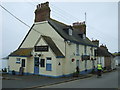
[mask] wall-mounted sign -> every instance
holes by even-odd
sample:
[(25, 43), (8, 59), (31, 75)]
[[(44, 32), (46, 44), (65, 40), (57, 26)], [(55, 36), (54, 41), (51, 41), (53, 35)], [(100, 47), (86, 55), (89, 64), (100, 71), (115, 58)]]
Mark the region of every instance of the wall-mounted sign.
[(34, 48), (35, 52), (48, 52), (49, 48), (48, 46), (35, 46)]
[(81, 57), (83, 62), (84, 59), (85, 60), (90, 60), (90, 55), (82, 55)]

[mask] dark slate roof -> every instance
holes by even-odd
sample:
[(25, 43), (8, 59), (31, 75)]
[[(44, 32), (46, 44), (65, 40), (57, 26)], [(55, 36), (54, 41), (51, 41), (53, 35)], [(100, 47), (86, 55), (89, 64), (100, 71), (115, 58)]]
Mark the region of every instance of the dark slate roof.
[(51, 38), (47, 36), (42, 36), (45, 41), (49, 46), (56, 56), (56, 58), (64, 58), (65, 57), (59, 49)]
[(20, 48), (18, 49), (9, 55), (10, 56), (15, 56), (26, 57), (30, 57), (31, 55), (31, 51), (34, 49), (32, 48)]
[(102, 56), (109, 57), (113, 56), (109, 51), (99, 47), (98, 50), (98, 56)]
[(60, 36), (66, 40), (68, 40), (72, 42), (84, 45), (96, 47), (98, 47), (94, 44), (86, 37), (86, 39), (82, 39), (78, 34), (77, 30), (74, 30), (73, 28), (73, 33), (72, 34), (74, 35), (71, 36), (66, 33), (64, 29), (69, 27), (71, 27), (65, 24), (60, 22), (53, 19), (49, 19), (48, 22), (57, 32)]

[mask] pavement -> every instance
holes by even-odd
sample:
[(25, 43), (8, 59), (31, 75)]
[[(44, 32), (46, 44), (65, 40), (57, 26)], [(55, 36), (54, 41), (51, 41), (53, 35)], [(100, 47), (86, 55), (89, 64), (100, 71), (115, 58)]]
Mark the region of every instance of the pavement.
[(103, 77), (96, 78), (98, 77), (95, 75), (91, 76), (93, 77), (88, 78), (75, 80), (70, 82), (57, 84), (43, 87), (39, 88), (35, 88), (34, 90), (38, 90), (42, 88), (62, 88), (60, 89), (65, 88), (80, 88), (80, 90), (81, 90), (82, 87), (82, 90), (86, 89), (87, 87), (87, 90), (90, 89), (90, 90), (94, 89), (92, 90), (96, 89), (95, 90), (99, 88), (101, 90), (110, 90), (108, 89), (113, 90), (118, 90), (119, 86), (117, 85), (119, 84), (118, 81), (118, 72), (117, 71), (113, 71), (109, 73), (105, 73), (101, 76)]
[(2, 88), (17, 88), (21, 89), (26, 88), (32, 89), (34, 88), (46, 86), (56, 84), (67, 82), (79, 79), (82, 79), (87, 78), (92, 76), (92, 74), (83, 75), (79, 75), (79, 77), (71, 77), (73, 76), (69, 77), (62, 77), (58, 78), (46, 77), (38, 75), (22, 75), (24, 76), (17, 75), (3, 74), (2, 77)]
[(17, 75), (3, 74), (2, 77), (2, 88), (11, 88), (22, 89), (27, 90), (25, 89), (30, 89), (39, 88), (51, 85), (62, 83), (68, 82), (80, 79), (88, 78), (93, 76), (95, 74), (80, 75), (78, 76), (80, 77), (74, 77), (72, 76), (68, 77), (64, 77), (56, 78), (48, 77), (37, 75), (24, 75), (20, 76), (22, 75)]

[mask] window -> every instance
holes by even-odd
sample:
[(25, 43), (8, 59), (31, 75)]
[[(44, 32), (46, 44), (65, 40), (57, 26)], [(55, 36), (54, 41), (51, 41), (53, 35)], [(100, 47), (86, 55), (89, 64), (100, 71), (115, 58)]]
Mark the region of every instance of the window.
[(76, 56), (79, 56), (79, 44), (76, 44)]
[(41, 64), (40, 62), (41, 67), (45, 67), (45, 59), (41, 59)]
[(46, 63), (52, 63), (52, 62), (51, 59), (52, 61), (51, 57), (47, 57), (46, 59)]
[(16, 58), (16, 64), (20, 64), (20, 58)]
[(46, 64), (46, 71), (52, 71), (52, 64)]
[(51, 57), (47, 57), (47, 60), (51, 60)]
[(52, 71), (52, 58), (51, 57), (47, 57), (46, 60), (46, 71)]
[(86, 39), (86, 35), (84, 33), (83, 35), (83, 39)]
[(69, 29), (69, 35), (72, 35), (72, 29)]
[(93, 55), (93, 47), (90, 48), (91, 52), (92, 57)]
[(98, 56), (98, 50), (96, 48), (94, 51), (94, 55), (97, 56)]
[(84, 53), (86, 56), (87, 52), (87, 46), (84, 46)]

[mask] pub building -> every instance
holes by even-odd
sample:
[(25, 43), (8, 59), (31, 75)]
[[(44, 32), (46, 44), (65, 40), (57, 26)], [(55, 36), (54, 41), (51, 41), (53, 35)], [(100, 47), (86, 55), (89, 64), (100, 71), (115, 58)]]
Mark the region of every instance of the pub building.
[(38, 5), (35, 11), (35, 19), (33, 24), (26, 36), (20, 45), (17, 50), (13, 51), (9, 56), (9, 62), (8, 60), (9, 69), (9, 73), (15, 72), (15, 74), (21, 74), (26, 75), (33, 74), (51, 77), (58, 77), (69, 76), (76, 72), (76, 68), (77, 66), (81, 74), (86, 74), (90, 72), (97, 66), (97, 62), (95, 54), (95, 50), (96, 50), (98, 46), (91, 41), (86, 35), (86, 25), (84, 21), (82, 22), (76, 22), (72, 24), (74, 25), (67, 25), (63, 23), (51, 18), (50, 15), (51, 9), (50, 11), (49, 2), (45, 2)]

